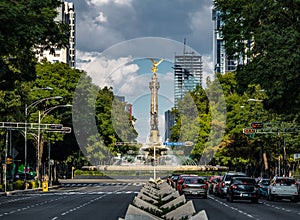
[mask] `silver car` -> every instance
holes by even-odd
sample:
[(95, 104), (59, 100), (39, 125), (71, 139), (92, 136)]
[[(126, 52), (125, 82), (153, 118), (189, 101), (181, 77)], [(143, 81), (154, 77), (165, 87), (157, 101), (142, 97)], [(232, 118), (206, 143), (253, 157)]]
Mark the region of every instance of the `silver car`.
[(206, 199), (207, 197), (208, 191), (208, 187), (206, 178), (204, 177), (191, 176), (189, 177), (184, 177), (184, 181), (181, 189), (180, 194), (183, 194), (193, 196), (201, 196), (201, 197)]
[(299, 198), (298, 192), (298, 188), (296, 180), (294, 178), (280, 177), (274, 177), (271, 181), (271, 183), (268, 188), (268, 195), (267, 199), (269, 200), (273, 200), (274, 198), (283, 199), (290, 199), (291, 201), (298, 202)]

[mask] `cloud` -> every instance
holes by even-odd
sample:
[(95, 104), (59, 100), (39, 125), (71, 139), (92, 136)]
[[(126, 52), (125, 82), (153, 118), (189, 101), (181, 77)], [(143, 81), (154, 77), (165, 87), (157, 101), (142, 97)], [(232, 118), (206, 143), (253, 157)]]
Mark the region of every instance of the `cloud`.
[(98, 13), (100, 14), (95, 18), (95, 21), (99, 23), (103, 23), (107, 22), (107, 17), (103, 15), (105, 14), (102, 12)]
[(101, 52), (115, 44), (125, 40), (142, 37), (163, 37), (182, 42), (185, 37), (188, 45), (201, 54), (206, 54), (208, 55), (212, 53), (212, 35), (213, 33), (211, 15), (211, 10), (212, 0), (166, 0), (157, 2), (152, 0), (69, 0), (75, 3), (76, 17), (76, 36), (77, 42), (76, 46), (78, 50), (85, 51), (96, 51)]
[(96, 6), (100, 6), (108, 4), (112, 4), (123, 5), (130, 6), (132, 2), (132, 0), (88, 0), (88, 3)]

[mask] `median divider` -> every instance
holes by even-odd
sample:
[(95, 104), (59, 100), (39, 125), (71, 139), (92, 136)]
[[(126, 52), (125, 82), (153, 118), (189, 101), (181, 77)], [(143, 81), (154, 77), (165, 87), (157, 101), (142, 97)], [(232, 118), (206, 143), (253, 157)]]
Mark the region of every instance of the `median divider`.
[(198, 213), (196, 213), (194, 206), (192, 201), (186, 201), (184, 194), (180, 196), (179, 193), (168, 184), (164, 181), (160, 179), (155, 180), (151, 178), (144, 186), (128, 207), (126, 214), (124, 219), (119, 218), (119, 220), (163, 220), (180, 219), (203, 220), (208, 220), (205, 210), (203, 210)]

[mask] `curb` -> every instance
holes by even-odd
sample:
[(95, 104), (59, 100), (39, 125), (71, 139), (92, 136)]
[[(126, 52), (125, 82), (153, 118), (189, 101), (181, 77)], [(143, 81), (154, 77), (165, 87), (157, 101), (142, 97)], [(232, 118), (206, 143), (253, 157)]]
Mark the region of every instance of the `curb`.
[[(32, 189), (22, 190), (17, 190), (4, 192), (0, 192), (0, 196), (5, 196), (16, 195), (29, 193), (38, 191), (42, 191), (42, 188), (36, 188)], [(56, 189), (60, 187), (61, 186), (53, 186), (48, 188), (49, 190), (54, 189)]]

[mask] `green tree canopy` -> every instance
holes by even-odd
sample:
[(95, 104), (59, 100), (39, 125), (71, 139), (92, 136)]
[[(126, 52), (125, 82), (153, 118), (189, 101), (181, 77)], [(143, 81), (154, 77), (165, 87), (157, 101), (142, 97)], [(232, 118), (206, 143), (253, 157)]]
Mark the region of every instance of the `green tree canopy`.
[(56, 8), (60, 6), (61, 2), (57, 0), (47, 0), (43, 1), (37, 0), (21, 0), (17, 1), (9, 0), (0, 2), (0, 81), (1, 79), (0, 89), (9, 90), (15, 88), (15, 81), (29, 81), (35, 79), (35, 67), (36, 61), (35, 56), (34, 45), (44, 49), (49, 49), (55, 47), (59, 47), (67, 44), (68, 40), (68, 29), (66, 25), (61, 22), (57, 22), (54, 20), (57, 15)]
[(259, 1), (253, 0), (233, 0), (229, 1), (219, 0), (214, 1), (217, 10), (221, 12), (222, 25), (221, 30), (222, 35), (225, 41), (225, 48), (229, 57), (235, 57), (241, 62), (237, 74), (237, 80), (242, 93), (247, 90), (249, 84), (259, 84), (266, 92), (269, 98), (265, 102), (265, 106), (280, 113), (293, 113), (299, 111), (300, 107), (300, 62), (300, 49), (299, 45), (300, 33), (300, 5), (298, 0), (282, 0), (278, 1), (272, 0), (263, 0)]

